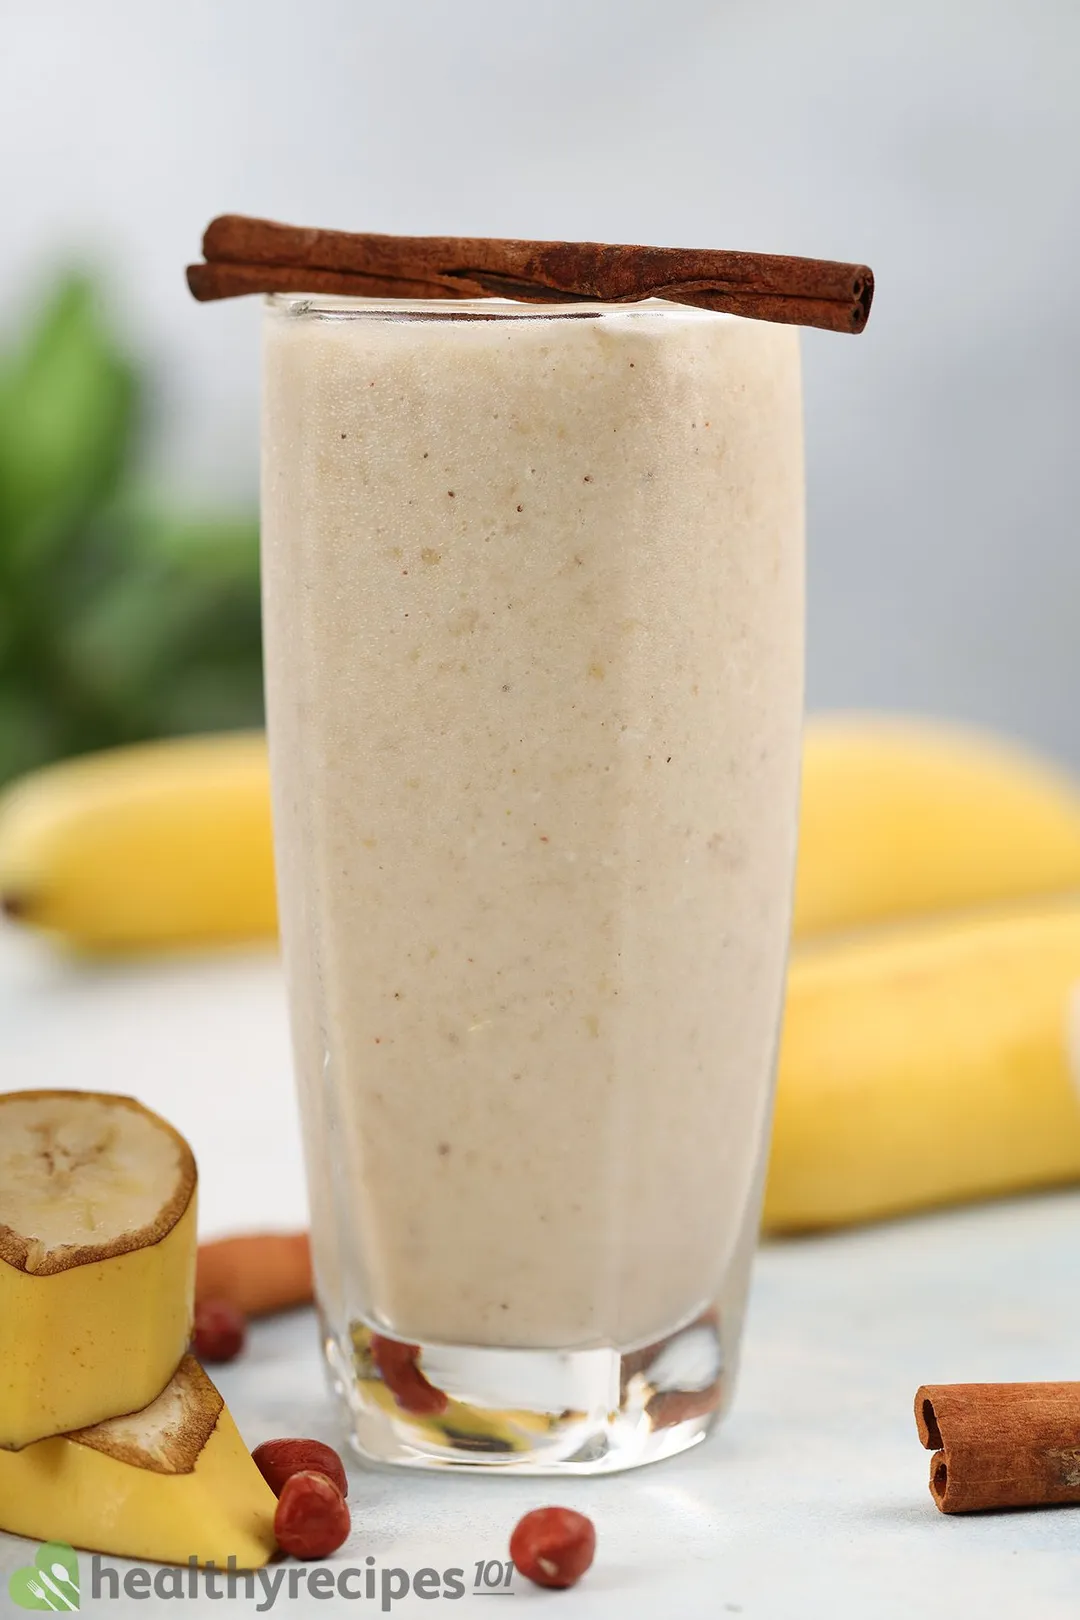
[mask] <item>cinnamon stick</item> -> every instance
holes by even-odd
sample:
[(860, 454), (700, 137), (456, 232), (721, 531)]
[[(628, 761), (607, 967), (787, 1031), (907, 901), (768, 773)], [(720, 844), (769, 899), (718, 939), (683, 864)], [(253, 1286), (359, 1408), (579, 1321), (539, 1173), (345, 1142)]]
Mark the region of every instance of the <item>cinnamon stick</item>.
[(630, 303), (653, 297), (755, 318), (854, 333), (865, 327), (873, 297), (874, 277), (867, 266), (778, 255), (640, 246), (466, 238), (390, 236), (305, 228), (227, 214), (212, 221), (203, 238), (204, 263), (188, 266), (188, 285), (196, 298), (204, 301), (258, 292), (303, 292), (420, 299), (501, 297), (530, 302)]
[(287, 1233), (255, 1233), (217, 1239), (198, 1245), (195, 1291), (195, 1300), (227, 1300), (248, 1316), (261, 1316), (309, 1304), (314, 1296), (310, 1246), (307, 1232)]
[(930, 1491), (940, 1511), (950, 1513), (1080, 1503), (1080, 1382), (1039, 1383), (923, 1385), (915, 1396), (915, 1417), (922, 1446), (935, 1452), (930, 1465)]

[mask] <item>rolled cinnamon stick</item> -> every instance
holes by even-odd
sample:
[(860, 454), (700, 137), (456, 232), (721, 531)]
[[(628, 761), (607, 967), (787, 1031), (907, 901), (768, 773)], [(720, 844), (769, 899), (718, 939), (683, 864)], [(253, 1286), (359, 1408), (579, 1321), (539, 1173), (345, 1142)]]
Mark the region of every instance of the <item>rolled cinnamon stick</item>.
[(660, 298), (755, 318), (856, 333), (865, 327), (873, 295), (873, 275), (867, 266), (788, 256), (641, 246), (467, 238), (390, 236), (295, 227), (233, 214), (212, 220), (203, 238), (205, 264), (188, 266), (188, 284), (196, 299), (208, 300), (259, 292), (289, 291), (424, 299), (501, 297), (524, 301), (625, 303)]
[(940, 1511), (950, 1513), (1080, 1503), (1080, 1382), (1047, 1382), (1043, 1383), (922, 1385), (915, 1396), (915, 1416), (921, 1444), (934, 1452), (930, 1467), (930, 1491)]
[(287, 1233), (254, 1233), (218, 1239), (198, 1245), (195, 1292), (196, 1301), (225, 1299), (249, 1316), (261, 1316), (309, 1304), (314, 1296), (309, 1238), (306, 1232)]

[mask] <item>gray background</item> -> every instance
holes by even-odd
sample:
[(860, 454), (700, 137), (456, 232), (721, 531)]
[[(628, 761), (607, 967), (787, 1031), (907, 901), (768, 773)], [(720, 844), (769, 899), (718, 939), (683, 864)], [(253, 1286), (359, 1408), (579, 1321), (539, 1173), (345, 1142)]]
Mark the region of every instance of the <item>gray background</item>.
[(810, 493), (810, 702), (903, 708), (971, 717), (1017, 732), (1080, 764), (1076, 441), (1080, 410), (1080, 252), (1080, 7), (1075, 0), (671, 0), (421, 0), (408, 6), (369, 0), (188, 0), (183, 6), (122, 0), (0, 0), (1, 291), (5, 323), (17, 322), (36, 281), (61, 253), (78, 252), (111, 267), (122, 311), (159, 365), (161, 387), (152, 474), (187, 494), (250, 501), (257, 476), (257, 309), (249, 303), (200, 309), (186, 298), (180, 273), (210, 215), (228, 209), (358, 228), (604, 238), (754, 248), (867, 260), (877, 270), (879, 298), (862, 339), (808, 333), (805, 343)]

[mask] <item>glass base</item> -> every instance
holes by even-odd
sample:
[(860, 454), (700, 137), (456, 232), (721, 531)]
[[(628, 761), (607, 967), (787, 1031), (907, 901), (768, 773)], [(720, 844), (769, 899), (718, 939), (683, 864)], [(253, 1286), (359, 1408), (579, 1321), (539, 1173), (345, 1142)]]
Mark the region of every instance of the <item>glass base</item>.
[(718, 1313), (709, 1308), (656, 1342), (624, 1351), (608, 1348), (564, 1352), (406, 1343), (355, 1322), (345, 1338), (324, 1331), (324, 1345), (332, 1386), (347, 1410), (353, 1447), (369, 1462), (410, 1467), (533, 1474), (607, 1474), (646, 1464), (683, 1452), (706, 1438), (726, 1405), (729, 1393)]

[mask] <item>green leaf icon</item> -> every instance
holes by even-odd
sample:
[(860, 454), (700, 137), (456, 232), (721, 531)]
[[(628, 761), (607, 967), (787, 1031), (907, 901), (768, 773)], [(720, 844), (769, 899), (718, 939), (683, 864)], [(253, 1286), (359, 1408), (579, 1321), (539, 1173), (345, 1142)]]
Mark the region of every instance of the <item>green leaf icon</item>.
[(34, 1564), (15, 1571), (9, 1579), (9, 1595), (15, 1604), (24, 1609), (57, 1612), (70, 1612), (80, 1607), (78, 1558), (68, 1544), (50, 1542), (42, 1545), (35, 1556)]

